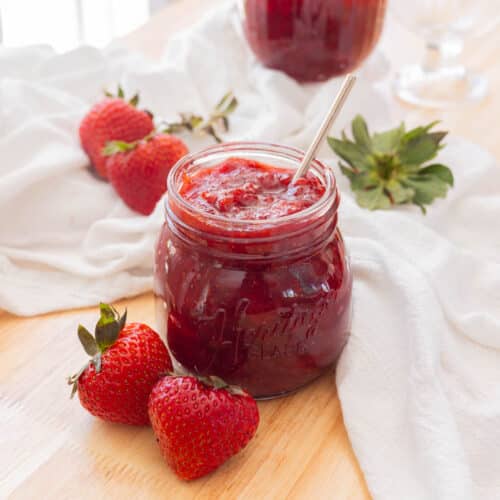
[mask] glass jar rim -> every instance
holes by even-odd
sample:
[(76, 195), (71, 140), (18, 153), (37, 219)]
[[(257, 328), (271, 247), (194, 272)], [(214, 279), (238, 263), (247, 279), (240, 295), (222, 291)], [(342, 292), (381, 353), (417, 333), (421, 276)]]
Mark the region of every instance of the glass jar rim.
[(199, 217), (203, 218), (206, 223), (218, 223), (230, 225), (233, 230), (238, 231), (247, 229), (248, 231), (257, 230), (263, 227), (273, 227), (285, 225), (301, 220), (328, 209), (335, 203), (334, 210), (336, 212), (339, 200), (335, 177), (332, 169), (315, 158), (311, 163), (309, 171), (316, 175), (325, 187), (325, 191), (320, 199), (305, 209), (288, 215), (264, 219), (235, 219), (221, 215), (208, 213), (190, 204), (179, 194), (177, 180), (180, 173), (190, 166), (203, 166), (204, 163), (219, 157), (221, 161), (226, 158), (240, 154), (244, 158), (246, 153), (260, 153), (292, 161), (297, 168), (305, 153), (301, 150), (292, 146), (263, 142), (239, 141), (215, 145), (185, 156), (176, 163), (169, 173), (167, 179), (167, 196), (165, 200), (165, 207), (168, 212), (168, 203), (173, 200), (182, 210)]

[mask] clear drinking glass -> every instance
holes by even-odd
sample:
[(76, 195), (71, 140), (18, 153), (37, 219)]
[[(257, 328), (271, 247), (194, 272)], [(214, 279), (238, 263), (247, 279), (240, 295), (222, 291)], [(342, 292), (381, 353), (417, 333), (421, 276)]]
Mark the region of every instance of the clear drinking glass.
[(411, 3), (407, 0), (392, 0), (390, 3), (392, 12), (401, 23), (417, 34), (423, 37), (426, 43), (426, 55), (422, 63), (403, 67), (397, 76), (394, 85), (395, 92), (403, 100), (413, 104), (436, 108), (448, 108), (470, 101), (478, 101), (486, 95), (489, 83), (484, 75), (472, 73), (459, 60), (466, 38), (487, 32), (499, 22), (500, 4), (497, 0), (419, 0)]

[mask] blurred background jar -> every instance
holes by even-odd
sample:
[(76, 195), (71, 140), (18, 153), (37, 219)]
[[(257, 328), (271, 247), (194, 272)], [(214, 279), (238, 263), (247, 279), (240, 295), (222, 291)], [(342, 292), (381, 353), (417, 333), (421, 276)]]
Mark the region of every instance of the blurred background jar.
[(386, 0), (240, 0), (244, 30), (249, 43), (256, 56), (265, 66), (283, 71), (300, 82), (322, 81), (334, 76), (348, 73), (360, 65), (372, 51), (378, 40), (382, 29), (386, 8)]

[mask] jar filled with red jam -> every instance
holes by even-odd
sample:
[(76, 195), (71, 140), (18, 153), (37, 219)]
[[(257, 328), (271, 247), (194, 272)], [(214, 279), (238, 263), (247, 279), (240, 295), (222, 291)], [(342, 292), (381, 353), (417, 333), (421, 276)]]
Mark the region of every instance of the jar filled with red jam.
[(356, 68), (372, 51), (380, 35), (386, 8), (386, 0), (241, 0), (244, 30), (249, 43), (259, 60), (266, 66), (283, 71), (301, 82), (322, 81), (336, 75), (344, 74)]
[(308, 174), (294, 184), (291, 179), (304, 153), (291, 147), (256, 143), (233, 143), (213, 147), (185, 157), (171, 171), (168, 178), (168, 197), (166, 201), (166, 220), (158, 240), (155, 259), (155, 291), (160, 329), (175, 360), (189, 371), (202, 375), (217, 375), (229, 383), (239, 385), (258, 398), (274, 397), (298, 389), (334, 366), (346, 342), (350, 326), (352, 277), (343, 240), (337, 225), (338, 192), (332, 171), (317, 160), (313, 161)]

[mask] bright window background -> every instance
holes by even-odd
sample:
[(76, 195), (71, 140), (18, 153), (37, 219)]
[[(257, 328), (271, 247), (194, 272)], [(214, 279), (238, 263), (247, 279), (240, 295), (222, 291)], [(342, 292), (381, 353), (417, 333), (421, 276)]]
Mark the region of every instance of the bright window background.
[(1, 36), (0, 41), (7, 46), (21, 46), (33, 44), (49, 44), (59, 51), (66, 51), (83, 44), (89, 44), (100, 47), (107, 45), (113, 38), (122, 36), (145, 23), (153, 11), (167, 3), (170, 0), (0, 0)]

